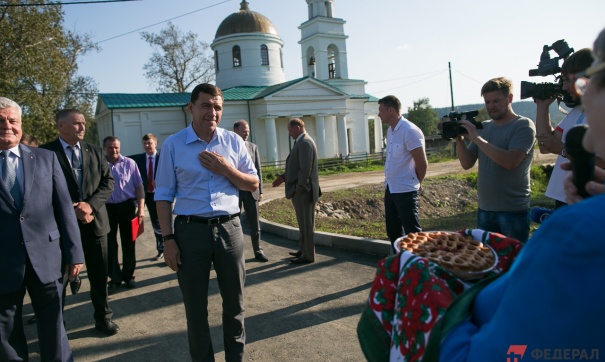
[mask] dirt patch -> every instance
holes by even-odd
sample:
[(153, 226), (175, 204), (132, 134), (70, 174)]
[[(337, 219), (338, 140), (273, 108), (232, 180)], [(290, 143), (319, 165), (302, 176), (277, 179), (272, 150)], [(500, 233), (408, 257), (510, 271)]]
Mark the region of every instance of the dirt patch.
[[(363, 186), (341, 192), (330, 192), (323, 195), (316, 207), (316, 218), (354, 219), (372, 221), (384, 221), (384, 188), (382, 184)], [(440, 217), (449, 217), (470, 209), (477, 203), (477, 193), (472, 184), (467, 180), (455, 178), (441, 178), (427, 181), (423, 184), (423, 188), (419, 193), (419, 219), (426, 219)]]
[[(380, 184), (373, 184), (329, 192), (325, 192), (316, 206), (316, 230), (377, 239), (387, 239), (384, 224), (384, 186)], [(474, 184), (465, 178), (457, 177), (442, 177), (426, 180), (423, 184), (423, 188), (419, 193), (419, 218), (424, 229), (456, 230), (472, 226), (477, 200), (477, 193)], [(296, 227), (296, 219), (290, 200), (280, 199), (261, 205), (261, 216), (269, 220)], [(443, 220), (446, 224), (434, 224), (438, 220)]]

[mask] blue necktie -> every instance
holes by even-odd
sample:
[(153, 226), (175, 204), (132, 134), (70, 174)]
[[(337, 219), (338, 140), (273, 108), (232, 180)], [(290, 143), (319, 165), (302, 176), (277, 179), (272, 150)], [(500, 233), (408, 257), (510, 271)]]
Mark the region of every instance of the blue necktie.
[(1, 153), (3, 161), (2, 170), (2, 181), (5, 186), (10, 193), (13, 198), (16, 208), (21, 209), (22, 197), (19, 185), (17, 181), (16, 175), (16, 171), (14, 165), (10, 164), (10, 158), (9, 160), (10, 151), (4, 149)]
[(71, 150), (71, 162), (72, 170), (77, 181), (78, 187), (80, 191), (82, 187), (82, 165), (81, 158), (78, 156), (76, 152), (78, 148), (78, 146), (67, 146), (67, 148)]

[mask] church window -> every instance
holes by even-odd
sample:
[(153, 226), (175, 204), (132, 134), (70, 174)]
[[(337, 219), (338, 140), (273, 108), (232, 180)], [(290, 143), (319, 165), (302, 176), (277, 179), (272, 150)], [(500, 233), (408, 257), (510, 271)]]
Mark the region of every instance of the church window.
[(218, 53), (218, 51), (215, 51), (214, 57), (215, 65), (215, 71), (218, 72), (219, 70)]
[(283, 59), (283, 53), (280, 47), (280, 60), (281, 68), (284, 68)]
[(236, 45), (232, 48), (233, 62), (233, 67), (241, 67), (242, 64), (241, 59), (241, 54), (240, 47)]
[(269, 55), (267, 46), (263, 44), (260, 49), (261, 51), (261, 65), (269, 65)]
[(330, 46), (328, 49), (328, 78), (331, 79), (335, 79), (336, 77), (336, 52)]

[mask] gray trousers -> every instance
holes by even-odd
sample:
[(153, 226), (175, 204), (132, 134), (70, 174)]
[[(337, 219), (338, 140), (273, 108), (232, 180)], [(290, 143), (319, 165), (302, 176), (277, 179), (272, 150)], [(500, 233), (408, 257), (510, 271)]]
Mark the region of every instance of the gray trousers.
[(208, 290), (211, 265), (214, 264), (221, 296), (223, 301), (223, 313), (222, 318), (224, 334), (225, 357), (227, 361), (243, 361), (245, 339), (243, 294), (245, 275), (245, 266), (243, 236), (240, 219), (238, 217), (219, 225), (209, 225), (193, 222), (189, 223), (177, 217), (174, 225), (176, 242), (180, 250), (181, 263), (177, 273), (179, 285), (183, 296), (187, 322), (189, 349), (193, 361), (215, 361), (208, 320)]
[(313, 199), (313, 195), (311, 191), (303, 191), (298, 188), (292, 198), (293, 207), (294, 207), (299, 228), (300, 235), (299, 240), (299, 246), (302, 253), (301, 258), (308, 261), (315, 261), (314, 235), (315, 207), (316, 203)]
[(262, 250), (260, 246), (260, 233), (259, 208), (259, 204), (257, 200), (255, 200), (251, 192), (247, 191), (241, 191), (240, 189), (239, 196), (240, 210), (242, 207), (242, 203), (250, 229), (251, 239), (254, 252)]

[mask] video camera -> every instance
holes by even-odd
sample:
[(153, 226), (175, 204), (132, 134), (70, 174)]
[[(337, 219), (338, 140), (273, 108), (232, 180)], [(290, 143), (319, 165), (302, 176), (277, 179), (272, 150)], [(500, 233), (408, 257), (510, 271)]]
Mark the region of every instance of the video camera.
[(440, 131), (443, 139), (452, 139), (458, 136), (458, 135), (467, 133), (467, 130), (458, 123), (461, 120), (467, 120), (473, 124), (477, 129), (483, 129), (482, 123), (475, 120), (475, 118), (479, 113), (479, 111), (475, 110), (474, 111), (462, 112), (450, 112), (448, 116), (443, 116), (442, 121), (437, 125)]
[[(547, 99), (556, 98), (564, 101), (566, 105), (574, 103), (572, 96), (562, 89), (561, 68), (558, 63), (560, 59), (566, 60), (575, 50), (569, 47), (566, 41), (562, 39), (557, 41), (550, 46), (544, 45), (539, 64), (537, 69), (533, 69), (529, 70), (529, 77), (555, 75), (555, 79), (556, 83), (537, 83), (521, 81), (521, 99), (531, 98), (542, 99)], [(558, 56), (551, 59), (550, 52), (552, 49)]]

